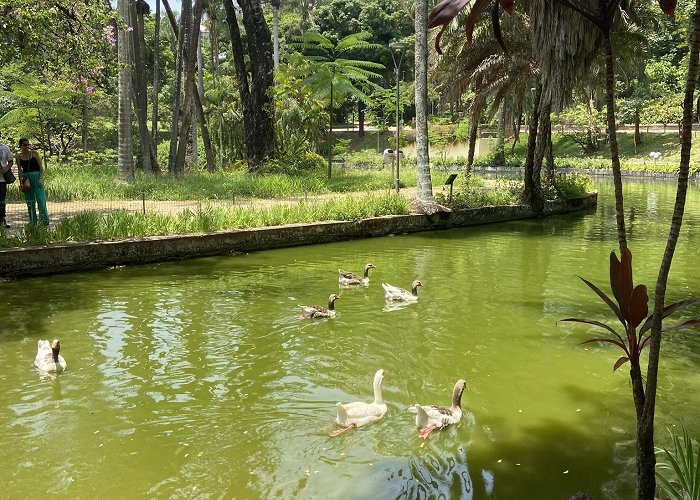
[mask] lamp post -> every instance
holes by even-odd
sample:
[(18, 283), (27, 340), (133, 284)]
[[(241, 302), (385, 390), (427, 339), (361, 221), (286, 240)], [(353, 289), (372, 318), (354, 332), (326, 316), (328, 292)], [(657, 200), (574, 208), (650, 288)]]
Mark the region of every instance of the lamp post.
[[(400, 179), (399, 175), (400, 157), (400, 75), (400, 71), (403, 57), (408, 46), (408, 43), (404, 42), (393, 42), (388, 45), (390, 46), (392, 58), (394, 64), (396, 81), (396, 138), (395, 145), (396, 167), (396, 173), (395, 184), (396, 192), (398, 193), (400, 189)], [(395, 55), (395, 51), (398, 51), (399, 56), (398, 61)]]

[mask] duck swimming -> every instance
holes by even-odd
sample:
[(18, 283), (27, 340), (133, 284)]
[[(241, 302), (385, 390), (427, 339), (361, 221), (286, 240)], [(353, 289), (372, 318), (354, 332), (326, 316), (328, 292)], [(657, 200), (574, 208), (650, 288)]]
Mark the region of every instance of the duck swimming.
[(369, 276), (368, 278), (369, 269), (373, 269), (377, 267), (371, 263), (367, 263), (364, 269), (364, 275), (360, 276), (354, 273), (345, 271), (338, 268), (339, 280), (340, 285), (365, 285), (365, 286), (369, 284)]
[(336, 314), (334, 307), (334, 301), (341, 297), (335, 294), (331, 294), (328, 299), (328, 308), (316, 305), (304, 306), (306, 305), (301, 305), (302, 314), (299, 317), (299, 319), (326, 318), (333, 318)]
[(418, 301), (417, 287), (423, 286), (420, 280), (415, 280), (412, 284), (410, 293), (408, 290), (400, 288), (382, 282), (382, 287), (384, 288), (386, 301)]
[(417, 404), (409, 410), (416, 412), (416, 424), (420, 429), (419, 434), (424, 440), (434, 430), (443, 428), (460, 421), (462, 415), (461, 402), (461, 398), (466, 385), (465, 380), (459, 379), (455, 385), (453, 390), (452, 403), (449, 409), (435, 405), (429, 406), (422, 406)]
[(35, 366), (42, 371), (47, 372), (63, 372), (67, 366), (65, 359), (59, 355), (60, 347), (60, 340), (54, 339), (50, 345), (48, 340), (39, 340), (37, 354), (34, 363)]
[(345, 432), (350, 429), (359, 427), (379, 420), (387, 413), (387, 406), (382, 399), (381, 386), (384, 374), (384, 369), (379, 369), (375, 374), (373, 383), (374, 399), (373, 403), (358, 402), (344, 403), (337, 402), (337, 416), (335, 420), (336, 424), (343, 426), (343, 428), (336, 431), (330, 435), (337, 436)]

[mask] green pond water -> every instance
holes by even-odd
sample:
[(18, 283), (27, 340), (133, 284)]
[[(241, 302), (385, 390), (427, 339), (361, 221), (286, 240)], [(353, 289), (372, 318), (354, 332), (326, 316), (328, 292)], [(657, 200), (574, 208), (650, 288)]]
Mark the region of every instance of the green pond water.
[[(47, 494), (62, 498), (435, 498), (564, 499), (581, 490), (597, 498), (631, 498), (634, 493), (634, 416), (627, 368), (611, 372), (619, 353), (610, 348), (578, 345), (596, 331), (583, 325), (557, 324), (558, 319), (574, 316), (613, 321), (610, 313), (575, 275), (583, 275), (608, 290), (608, 253), (616, 247), (612, 185), (602, 180), (597, 212), (460, 229), (24, 280), (1, 284), (0, 295), (7, 308), (0, 320), (0, 427), (3, 445), (0, 466), (1, 498), (38, 498)], [(671, 333), (663, 346), (657, 416), (657, 443), (669, 444), (666, 428), (684, 423), (695, 438), (700, 437), (700, 332), (691, 330)], [(625, 188), (630, 247), (634, 254), (635, 280), (653, 288), (668, 229), (676, 184), (627, 180)], [(684, 226), (670, 278), (668, 301), (699, 295), (700, 189), (692, 184)], [(382, 392), (390, 410), (381, 422), (332, 437), (336, 401), (372, 400), (372, 378), (378, 367), (386, 370)], [(416, 403), (449, 405), (453, 385), (459, 377), (467, 380), (461, 423), (420, 440), (409, 407)], [(299, 304), (324, 303), (329, 294), (338, 291), (337, 268), (359, 272), (368, 261), (375, 264), (369, 287), (342, 289), (335, 320), (298, 321)], [(38, 339), (60, 338), (69, 369), (58, 377), (41, 376), (32, 366)], [(380, 282), (406, 287), (417, 277), (423, 282), (419, 302), (400, 309), (386, 306)], [(700, 316), (697, 307), (676, 319)]]

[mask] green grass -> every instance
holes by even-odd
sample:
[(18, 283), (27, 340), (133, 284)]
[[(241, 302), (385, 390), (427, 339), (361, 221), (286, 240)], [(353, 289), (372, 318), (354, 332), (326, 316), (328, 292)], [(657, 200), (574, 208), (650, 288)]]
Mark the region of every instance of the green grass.
[(370, 193), (359, 197), (349, 195), (342, 198), (319, 202), (302, 202), (292, 205), (275, 205), (268, 208), (251, 209), (238, 207), (230, 208), (220, 208), (204, 204), (201, 209), (183, 212), (175, 215), (128, 213), (124, 211), (107, 214), (91, 211), (87, 211), (62, 219), (55, 227), (47, 229), (38, 225), (29, 225), (19, 232), (10, 234), (0, 229), (0, 247), (4, 248), (79, 241), (108, 241), (137, 237), (180, 234), (192, 234), (223, 230), (230, 230), (272, 226), (293, 223), (306, 223), (330, 220), (355, 220), (384, 215), (409, 213), (409, 201), (400, 195), (391, 193), (377, 194)]
[[(619, 153), (623, 170), (670, 172), (676, 172), (680, 161), (680, 147), (678, 134), (670, 132), (666, 133), (653, 132), (647, 133), (642, 133), (642, 142), (635, 148), (633, 134), (625, 132), (617, 134)], [(555, 163), (558, 167), (577, 168), (611, 168), (609, 145), (601, 141), (599, 150), (594, 154), (582, 154), (579, 145), (565, 135), (558, 133), (553, 133), (553, 151), (555, 159)], [(516, 156), (525, 157), (528, 134), (521, 134), (520, 141), (515, 147), (514, 152)], [(691, 157), (697, 157), (700, 153), (700, 145), (694, 139), (691, 150)], [(662, 152), (661, 158), (655, 162), (648, 156), (652, 152)], [(691, 165), (691, 169), (696, 168)]]

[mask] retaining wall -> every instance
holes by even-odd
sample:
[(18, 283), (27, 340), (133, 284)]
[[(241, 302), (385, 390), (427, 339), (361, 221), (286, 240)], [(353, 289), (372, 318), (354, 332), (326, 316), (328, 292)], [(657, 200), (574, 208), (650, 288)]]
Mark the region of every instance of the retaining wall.
[[(98, 269), (121, 265), (130, 265), (245, 252), (295, 246), (442, 229), (529, 218), (538, 216), (527, 205), (510, 206), (491, 206), (430, 215), (397, 215), (372, 218), (355, 221), (331, 221), (308, 224), (294, 224), (243, 230), (226, 231), (192, 235), (178, 235), (138, 238), (113, 242), (74, 243), (0, 250), (0, 278), (14, 278)], [(595, 208), (597, 201), (597, 192), (578, 198), (546, 203), (543, 215), (553, 215)]]

